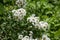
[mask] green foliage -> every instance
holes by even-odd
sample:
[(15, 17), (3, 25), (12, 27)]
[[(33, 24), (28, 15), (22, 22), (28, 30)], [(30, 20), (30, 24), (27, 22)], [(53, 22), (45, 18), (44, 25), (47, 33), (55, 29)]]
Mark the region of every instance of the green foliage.
[[(27, 33), (23, 33), (23, 36), (24, 35), (28, 35), (29, 32), (30, 31), (33, 31), (34, 35), (33, 36), (34, 38), (39, 37), (42, 35), (41, 31), (39, 31), (39, 30), (35, 28), (33, 30), (33, 26), (32, 28), (27, 28), (32, 25), (33, 24), (31, 24), (26, 21), (27, 17), (31, 15), (32, 13), (36, 14), (36, 17), (37, 15), (40, 19), (41, 20), (48, 22), (50, 24), (50, 28), (48, 32), (49, 36), (51, 39), (52, 40), (60, 40), (60, 0), (27, 0), (26, 7), (23, 7), (26, 9), (27, 13), (27, 14), (23, 20), (21, 21), (17, 21), (12, 17), (12, 13), (10, 12), (14, 9), (17, 9), (18, 8), (15, 3), (16, 0), (0, 0), (0, 35), (1, 39), (6, 40), (17, 40), (18, 38), (18, 34), (16, 33), (18, 33), (22, 34), (22, 30), (23, 32), (24, 30), (28, 31)], [(8, 17), (11, 16), (11, 19)], [(27, 25), (28, 24), (30, 25)], [(42, 30), (42, 32), (43, 32), (43, 31)]]

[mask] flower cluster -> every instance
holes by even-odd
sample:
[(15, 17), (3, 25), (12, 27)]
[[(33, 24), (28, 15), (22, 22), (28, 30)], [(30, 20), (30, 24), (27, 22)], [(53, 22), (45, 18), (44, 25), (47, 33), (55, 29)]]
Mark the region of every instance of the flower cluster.
[[(37, 28), (41, 30), (45, 30), (44, 31), (49, 28), (48, 25), (48, 23), (43, 21), (40, 21), (38, 16), (37, 18), (35, 15), (36, 14), (32, 14), (31, 16), (27, 18), (27, 22), (29, 22), (34, 26), (36, 27), (34, 28)], [(17, 19), (22, 20), (26, 14), (26, 10), (22, 8), (16, 10), (12, 10), (13, 16), (16, 20)], [(37, 39), (33, 39), (32, 35), (33, 37), (33, 32), (31, 31), (30, 30), (29, 36), (19, 35), (18, 34), (18, 39), (23, 40), (39, 40), (36, 38)], [(25, 2), (24, 4), (25, 0), (17, 0), (16, 3), (19, 7), (24, 6)], [(46, 35), (42, 35), (42, 40), (50, 40), (50, 38)]]
[(48, 23), (43, 21), (39, 21), (39, 17), (36, 17), (35, 14), (32, 14), (32, 16), (28, 17), (27, 20), (28, 21), (32, 23), (32, 25), (33, 25), (37, 28), (45, 30), (48, 29)]
[(27, 22), (28, 21), (30, 22), (34, 25), (39, 22), (39, 17), (35, 17), (35, 14), (32, 14), (31, 16), (27, 18)]
[(33, 32), (31, 30), (29, 36), (18, 35), (18, 39), (25, 40), (50, 40), (50, 38), (45, 34), (43, 34), (41, 39), (36, 38), (34, 39), (32, 38)]
[(22, 7), (26, 4), (26, 0), (17, 0), (16, 3), (18, 7)]
[(31, 30), (29, 36), (24, 36), (23, 38), (23, 35), (18, 35), (18, 39), (25, 40), (39, 40), (37, 39), (38, 38), (34, 39), (32, 37), (33, 32)]
[(23, 38), (23, 35), (19, 35), (19, 38), (17, 39), (26, 40), (36, 40), (38, 39), (33, 39), (32, 37), (32, 39), (28, 36), (24, 36)]
[[(32, 14), (32, 16), (28, 17), (27, 20), (28, 21), (31, 23), (33, 23), (31, 24), (35, 26), (35, 28), (41, 29), (45, 31), (46, 31), (46, 29), (50, 28), (48, 26), (49, 24), (47, 22), (43, 21), (39, 21), (39, 17), (36, 17), (35, 14)], [(42, 40), (50, 40), (50, 38), (46, 35), (43, 34), (42, 36)]]
[(16, 10), (12, 10), (12, 12), (14, 17), (20, 19), (18, 20), (22, 20), (26, 14), (26, 10), (22, 8)]

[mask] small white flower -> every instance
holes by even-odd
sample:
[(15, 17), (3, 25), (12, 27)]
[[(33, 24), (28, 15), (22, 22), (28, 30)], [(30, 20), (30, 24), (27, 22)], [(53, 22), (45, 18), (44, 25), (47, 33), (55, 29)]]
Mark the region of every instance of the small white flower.
[(26, 4), (26, 0), (17, 0), (16, 3), (18, 7), (24, 6)]
[(30, 15), (33, 17), (35, 17), (35, 14)]
[(29, 36), (25, 36), (25, 38), (29, 39)]
[(19, 16), (19, 12), (16, 10), (12, 10), (13, 16)]
[(39, 22), (34, 25), (35, 27), (36, 28), (41, 29)]
[(23, 35), (18, 35), (18, 39), (22, 39), (23, 37)]
[(29, 36), (25, 36), (22, 40), (29, 40)]
[(32, 33), (34, 32), (30, 31), (29, 30), (30, 34), (34, 34)]
[(25, 16), (26, 14), (26, 10), (22, 8), (21, 8), (17, 10), (20, 14), (20, 15)]
[(47, 35), (43, 35), (42, 38), (42, 40), (50, 40), (50, 39)]
[(17, 17), (20, 15), (19, 12), (16, 11), (13, 15)]
[(48, 29), (48, 24), (49, 23), (42, 21), (39, 22), (40, 27), (44, 30)]
[(32, 14), (32, 16), (28, 17), (27, 20), (28, 21), (32, 23), (34, 26), (35, 24), (35, 23), (39, 22), (39, 17), (35, 17), (35, 14)]
[(16, 11), (17, 10), (12, 10), (12, 13), (15, 13)]
[(46, 31), (46, 29), (50, 28), (47, 26), (49, 26), (47, 22), (41, 21), (35, 24), (35, 28), (42, 29)]
[(28, 38), (32, 39), (32, 34), (29, 34), (30, 37)]
[(37, 38), (33, 40), (39, 40)]

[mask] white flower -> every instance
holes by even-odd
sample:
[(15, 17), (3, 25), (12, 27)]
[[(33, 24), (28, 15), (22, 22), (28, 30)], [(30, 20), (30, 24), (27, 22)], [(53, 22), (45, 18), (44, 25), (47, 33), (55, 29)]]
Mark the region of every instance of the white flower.
[(16, 13), (12, 14), (17, 17), (21, 14), (17, 11), (14, 12)]
[(34, 39), (32, 37), (32, 34), (29, 34), (30, 38), (29, 36), (30, 40)]
[(29, 30), (30, 34), (34, 34), (32, 33), (34, 32), (30, 31)]
[(38, 38), (34, 39), (34, 40), (38, 40), (36, 39)]
[(29, 40), (29, 36), (25, 36), (22, 40)]
[(13, 16), (19, 16), (19, 12), (16, 10), (12, 10)]
[(39, 25), (40, 27), (39, 22), (39, 17), (36, 17), (35, 14), (32, 14), (31, 16), (27, 18), (27, 22), (28, 21), (31, 23), (33, 23), (31, 24), (35, 26), (35, 28), (39, 28), (40, 30)]
[(17, 10), (20, 14), (20, 15), (25, 16), (26, 14), (26, 10), (22, 8), (21, 8)]
[(27, 20), (28, 21), (32, 23), (34, 26), (35, 24), (35, 23), (39, 22), (39, 17), (35, 17), (35, 14), (32, 14), (32, 16), (28, 17)]
[(25, 38), (29, 39), (29, 36), (25, 36)]
[(39, 22), (34, 25), (35, 27), (36, 28), (41, 29)]
[(21, 20), (23, 19), (26, 14), (26, 10), (22, 8), (16, 10), (12, 10), (13, 16), (18, 19)]
[(15, 13), (16, 11), (17, 10), (12, 10), (12, 13)]
[(42, 38), (42, 40), (50, 40), (50, 39), (47, 35), (43, 35)]
[(22, 39), (23, 37), (23, 35), (18, 35), (18, 39)]
[(30, 15), (33, 17), (35, 17), (35, 14)]
[(18, 7), (24, 6), (26, 2), (26, 0), (17, 0), (16, 3)]
[(39, 22), (40, 28), (42, 28), (44, 30), (48, 29), (48, 23), (43, 21), (41, 21)]

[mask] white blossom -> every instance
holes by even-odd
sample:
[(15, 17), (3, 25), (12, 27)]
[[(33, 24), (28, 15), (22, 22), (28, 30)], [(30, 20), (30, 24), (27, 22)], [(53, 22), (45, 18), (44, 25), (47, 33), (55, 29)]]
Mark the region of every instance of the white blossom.
[(22, 39), (23, 37), (23, 35), (18, 35), (18, 39)]
[(33, 17), (35, 17), (35, 14), (30, 15)]
[(39, 21), (41, 22), (38, 22), (34, 24), (35, 28), (41, 29), (45, 30), (49, 28), (48, 25), (48, 23), (43, 21)]
[(42, 37), (42, 40), (50, 40), (50, 38), (48, 36), (44, 34)]
[(41, 29), (41, 27), (39, 23), (40, 22), (36, 23), (35, 26), (34, 24), (35, 28)]
[(43, 21), (41, 21), (39, 22), (40, 28), (42, 28), (44, 30), (48, 29), (48, 23)]
[(24, 16), (26, 15), (26, 10), (22, 8), (21, 8), (17, 10), (20, 14), (21, 17), (21, 15)]
[(16, 12), (15, 8), (13, 11), (12, 9), (12, 13), (15, 13)]
[(37, 24), (39, 21), (39, 17), (35, 17), (35, 15), (33, 13), (31, 16), (27, 18), (27, 21), (31, 22), (34, 26), (36, 22)]
[(26, 10), (22, 8), (16, 10), (12, 10), (13, 16), (18, 19), (21, 20), (23, 19), (26, 14)]
[(29, 36), (30, 40), (34, 39), (32, 37), (32, 34), (29, 34), (30, 38)]
[(31, 37), (33, 37), (33, 32), (32, 31), (28, 31), (30, 32), (29, 36), (30, 40), (35, 40)]
[(32, 33), (34, 32), (30, 31), (29, 30), (30, 34), (34, 34)]
[(36, 39), (38, 38), (34, 39), (31, 37), (32, 35), (30, 37), (28, 36), (24, 36), (23, 38), (23, 35), (18, 35), (18, 39), (23, 40), (38, 40)]
[(25, 36), (22, 40), (29, 40), (29, 36)]
[(33, 40), (39, 40), (37, 38)]
[(17, 0), (16, 3), (16, 4), (18, 7), (25, 6), (26, 2), (26, 0)]

